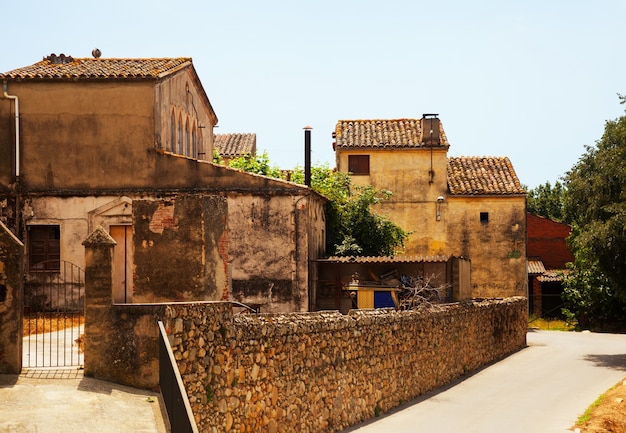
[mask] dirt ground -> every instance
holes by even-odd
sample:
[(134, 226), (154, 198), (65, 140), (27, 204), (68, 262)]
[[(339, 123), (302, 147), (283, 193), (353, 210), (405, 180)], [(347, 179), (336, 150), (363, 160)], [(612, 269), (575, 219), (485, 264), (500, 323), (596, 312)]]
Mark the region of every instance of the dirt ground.
[(575, 425), (571, 430), (580, 429), (580, 433), (626, 433), (626, 378), (605, 393), (603, 397), (596, 406), (591, 409), (590, 417), (588, 421)]

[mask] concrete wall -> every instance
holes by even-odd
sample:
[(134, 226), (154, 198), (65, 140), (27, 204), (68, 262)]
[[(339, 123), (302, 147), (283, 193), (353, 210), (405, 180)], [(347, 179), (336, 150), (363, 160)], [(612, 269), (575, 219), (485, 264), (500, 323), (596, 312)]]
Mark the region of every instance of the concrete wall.
[(352, 311), (347, 317), (337, 312), (269, 315), (235, 315), (214, 304), (172, 305), (167, 310), (165, 324), (199, 429), (217, 432), (240, 431), (297, 432), (335, 432), (388, 410), (524, 347), (526, 335), (527, 310), (525, 298), (511, 298), (503, 300), (452, 304), (433, 311), (416, 311), (398, 312), (387, 310)]
[(19, 374), (22, 366), (23, 293), (22, 267), (24, 250), (24, 246), (8, 229), (4, 224), (0, 221), (0, 374)]

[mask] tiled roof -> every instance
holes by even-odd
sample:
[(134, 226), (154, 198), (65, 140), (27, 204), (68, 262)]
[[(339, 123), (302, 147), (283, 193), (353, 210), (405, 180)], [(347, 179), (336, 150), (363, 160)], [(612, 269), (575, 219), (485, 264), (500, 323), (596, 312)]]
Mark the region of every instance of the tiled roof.
[(451, 195), (501, 195), (524, 194), (525, 192), (522, 187), (510, 161), (507, 157), (449, 157), (447, 167), (448, 187)]
[(178, 71), (192, 63), (191, 58), (148, 58), (142, 59), (120, 58), (74, 58), (67, 56), (55, 56), (51, 55), (32, 65), (20, 68), (1, 74), (0, 79), (31, 80), (81, 80), (116, 79), (123, 80), (156, 79)]
[[(422, 140), (423, 137), (421, 123), (421, 119), (401, 119), (379, 120), (341, 120), (337, 123), (334, 136), (336, 141), (336, 148), (414, 148), (423, 147)], [(445, 135), (441, 122), (439, 123), (441, 142), (440, 146), (448, 146), (449, 144)]]
[(247, 154), (254, 154), (256, 151), (256, 134), (252, 133), (231, 133), (227, 134), (215, 134), (214, 145), (215, 149), (224, 157), (235, 157)]

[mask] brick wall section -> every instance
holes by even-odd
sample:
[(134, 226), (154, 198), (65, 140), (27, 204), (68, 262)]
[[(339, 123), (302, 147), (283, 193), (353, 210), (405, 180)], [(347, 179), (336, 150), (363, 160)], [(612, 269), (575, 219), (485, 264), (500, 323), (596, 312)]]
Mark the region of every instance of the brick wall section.
[(226, 304), (176, 304), (167, 307), (165, 324), (200, 431), (217, 432), (335, 432), (385, 411), (524, 347), (526, 343), (527, 301), (521, 297), (446, 305), (434, 311), (397, 312), (392, 310), (352, 311), (347, 315), (331, 312), (233, 316)]
[(573, 257), (567, 246), (566, 240), (569, 236), (572, 228), (568, 225), (530, 214), (528, 214), (528, 219), (527, 223), (528, 233), (527, 257), (533, 257), (540, 258), (547, 269), (565, 269), (565, 263), (573, 261)]

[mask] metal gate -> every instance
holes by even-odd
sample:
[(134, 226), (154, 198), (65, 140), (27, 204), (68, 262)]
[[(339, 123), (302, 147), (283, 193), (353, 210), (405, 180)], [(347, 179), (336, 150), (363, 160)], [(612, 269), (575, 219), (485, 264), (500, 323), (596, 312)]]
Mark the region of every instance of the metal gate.
[(24, 286), (24, 321), (23, 368), (83, 366), (84, 318), (84, 270), (71, 262), (58, 261), (38, 263), (42, 270), (32, 270), (27, 274)]

